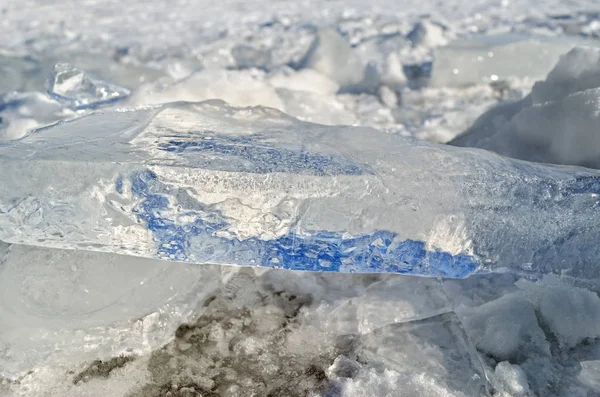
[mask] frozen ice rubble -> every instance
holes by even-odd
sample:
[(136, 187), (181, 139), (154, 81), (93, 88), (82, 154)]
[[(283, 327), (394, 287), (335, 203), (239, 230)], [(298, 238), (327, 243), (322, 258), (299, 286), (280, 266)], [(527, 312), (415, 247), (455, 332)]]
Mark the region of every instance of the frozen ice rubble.
[(465, 277), (477, 272), (507, 268), (519, 272), (562, 272), (577, 277), (598, 277), (598, 199), (600, 172), (575, 168), (559, 168), (507, 159), (488, 152), (433, 144), (391, 135), (370, 128), (330, 127), (305, 123), (269, 108), (232, 108), (219, 101), (179, 103), (128, 111), (105, 111), (43, 129), (0, 147), (0, 239), (6, 242), (67, 249), (100, 251), (194, 263), (231, 264), (318, 271), (351, 272), (394, 272), (426, 276)]

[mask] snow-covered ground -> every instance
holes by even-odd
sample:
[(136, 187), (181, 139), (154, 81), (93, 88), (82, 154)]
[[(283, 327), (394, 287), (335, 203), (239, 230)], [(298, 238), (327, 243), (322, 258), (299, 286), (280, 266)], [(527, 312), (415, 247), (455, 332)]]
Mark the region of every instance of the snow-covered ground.
[[(599, 252), (600, 228), (594, 218), (600, 192), (598, 171), (515, 162), (483, 151), (417, 144), (413, 138), (454, 146), (483, 148), (520, 160), (596, 168), (600, 165), (600, 7), (591, 1), (387, 1), (122, 1), (6, 1), (0, 7), (0, 181), (0, 264), (0, 396), (180, 397), (199, 396), (516, 396), (600, 396), (600, 313)], [(181, 256), (177, 241), (166, 241), (156, 256), (189, 263), (144, 258), (162, 236), (127, 220), (127, 210), (148, 222), (168, 222), (182, 207), (207, 218), (213, 238), (273, 239), (287, 236), (301, 219), (336, 230), (350, 234), (385, 226), (392, 236), (423, 235), (426, 252), (478, 258), (466, 272), (441, 270), (430, 262), (402, 272), (424, 275), (473, 276), (463, 279), (386, 274), (327, 273), (204, 264), (247, 260), (244, 254), (216, 252), (219, 246), (184, 240), (212, 253)], [(201, 198), (226, 216), (227, 227), (185, 191), (172, 194), (182, 206), (143, 207), (128, 180), (95, 184), (95, 180), (138, 160), (145, 164), (161, 160), (161, 179), (193, 185), (177, 168), (202, 167), (221, 172), (248, 170), (255, 176), (279, 172), (292, 188), (270, 179), (252, 190), (234, 183)], [(149, 153), (165, 136), (180, 137), (200, 125), (211, 133), (262, 134), (260, 162), (233, 155), (209, 160)], [(342, 146), (330, 166), (313, 160), (313, 173), (297, 164), (278, 168), (276, 150), (292, 152), (297, 143), (317, 152), (336, 146), (326, 135), (357, 139)], [(126, 158), (126, 142), (107, 138), (132, 135), (138, 151)], [(395, 175), (394, 156), (410, 166)], [(332, 126), (349, 125), (374, 129), (326, 128), (303, 122)], [(450, 190), (462, 177), (471, 182), (467, 188)], [(93, 207), (96, 199), (116, 210)], [(372, 155), (373, 147), (395, 155)], [(203, 180), (207, 191), (218, 178)], [(358, 273), (371, 269), (353, 262)], [(367, 188), (355, 189), (357, 177)], [(281, 129), (290, 134), (277, 142)], [(370, 172), (354, 172), (363, 164)], [(451, 154), (429, 157), (432, 151)], [(468, 263), (452, 259), (458, 268)]]

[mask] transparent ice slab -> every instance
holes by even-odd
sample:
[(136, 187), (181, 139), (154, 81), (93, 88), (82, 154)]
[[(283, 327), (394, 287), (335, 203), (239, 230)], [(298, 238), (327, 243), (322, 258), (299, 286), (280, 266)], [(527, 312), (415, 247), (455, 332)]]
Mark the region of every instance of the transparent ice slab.
[(0, 147), (0, 239), (6, 242), (67, 249), (100, 251), (176, 261), (341, 272), (387, 272), (463, 278), (477, 272), (504, 269), (519, 272), (562, 272), (578, 277), (597, 278), (600, 253), (597, 196), (600, 189), (600, 172), (578, 168), (549, 166), (508, 159), (486, 151), (437, 145), (387, 134), (370, 128), (330, 127), (301, 122), (269, 108), (232, 108), (219, 101), (196, 103), (180, 103), (129, 111), (104, 111), (44, 129)]
[(457, 316), (452, 311), (427, 318), (389, 325), (373, 331), (362, 338), (359, 353), (360, 360), (373, 365), (379, 361), (387, 371), (393, 371), (399, 374), (397, 384), (402, 386), (390, 394), (397, 396), (437, 396), (443, 390), (450, 395), (461, 396), (487, 396), (487, 383), (482, 365)]
[(170, 340), (175, 330), (180, 324), (198, 314), (198, 305), (222, 286), (221, 269), (213, 266), (194, 266), (150, 259), (87, 251), (62, 250), (0, 243), (0, 378), (10, 379), (34, 368), (52, 365), (68, 365), (96, 358), (110, 358), (120, 355), (144, 354)]

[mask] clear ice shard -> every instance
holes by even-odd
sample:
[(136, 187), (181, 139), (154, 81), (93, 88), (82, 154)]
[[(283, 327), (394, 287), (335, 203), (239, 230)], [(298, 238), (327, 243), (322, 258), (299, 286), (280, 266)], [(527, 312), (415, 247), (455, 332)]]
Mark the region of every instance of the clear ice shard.
[(53, 73), (48, 82), (48, 86), (47, 91), (52, 97), (66, 104), (73, 109), (83, 109), (92, 108), (122, 100), (130, 95), (130, 90), (124, 87), (109, 83), (91, 76), (82, 70), (68, 64), (60, 63), (54, 66)]
[(386, 370), (396, 372), (398, 377), (396, 384), (403, 386), (398, 396), (440, 396), (440, 389), (453, 396), (487, 396), (487, 383), (481, 363), (458, 318), (454, 312), (448, 312), (431, 317), (384, 326), (365, 335), (362, 339), (362, 345), (359, 352), (360, 361), (372, 364), (381, 363)]
[(142, 354), (160, 346), (170, 339), (179, 324), (197, 315), (198, 304), (222, 287), (219, 269), (209, 266), (197, 266), (97, 252), (62, 250), (0, 243), (0, 368), (0, 377), (13, 377), (42, 365), (70, 364), (87, 359), (91, 356), (108, 358), (124, 354)]
[(178, 103), (129, 111), (98, 111), (90, 115), (49, 127), (0, 147), (0, 241), (65, 249), (101, 251), (175, 261), (341, 272), (386, 272), (463, 278), (475, 273), (504, 269), (529, 273), (561, 272), (577, 277), (598, 278), (600, 258), (598, 196), (600, 192), (600, 171), (544, 165), (505, 158), (483, 150), (431, 144), (367, 128), (334, 127), (305, 123), (269, 108), (231, 108), (219, 100), (196, 103)]

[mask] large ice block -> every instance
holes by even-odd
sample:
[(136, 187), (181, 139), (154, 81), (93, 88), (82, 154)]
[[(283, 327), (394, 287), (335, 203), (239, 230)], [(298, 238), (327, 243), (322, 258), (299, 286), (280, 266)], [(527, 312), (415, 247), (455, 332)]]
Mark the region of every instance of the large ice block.
[(600, 248), (597, 243), (600, 230), (597, 194), (600, 190), (600, 172), (578, 168), (548, 166), (504, 158), (486, 151), (438, 145), (396, 136), (368, 128), (330, 127), (302, 122), (269, 108), (232, 108), (217, 100), (199, 103), (179, 103), (130, 111), (105, 111), (40, 130), (20, 140), (0, 146), (0, 241), (68, 249), (101, 251), (195, 263), (231, 264), (319, 271), (354, 272), (389, 272), (462, 278), (478, 272), (507, 268), (519, 272), (562, 272), (579, 277), (597, 277)]
[(449, 143), (453, 145), (483, 148), (510, 157), (546, 163), (580, 165), (600, 169), (600, 136), (598, 129), (600, 122), (598, 107), (600, 100), (600, 49), (589, 47), (577, 47), (562, 56), (545, 80), (536, 83), (527, 97), (518, 102), (504, 104), (491, 109), (485, 113), (469, 128), (461, 135)]

